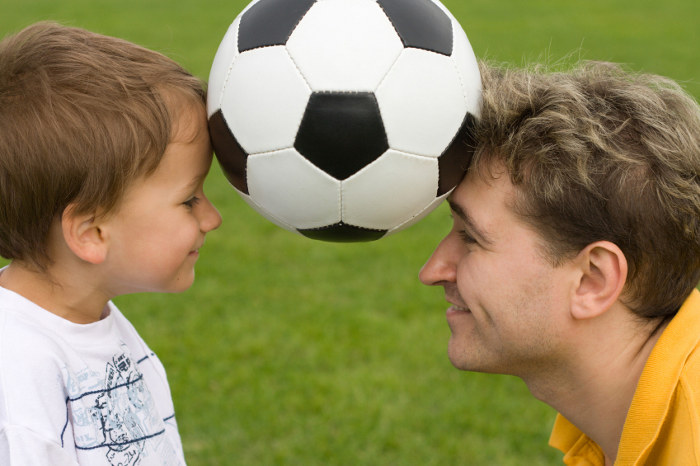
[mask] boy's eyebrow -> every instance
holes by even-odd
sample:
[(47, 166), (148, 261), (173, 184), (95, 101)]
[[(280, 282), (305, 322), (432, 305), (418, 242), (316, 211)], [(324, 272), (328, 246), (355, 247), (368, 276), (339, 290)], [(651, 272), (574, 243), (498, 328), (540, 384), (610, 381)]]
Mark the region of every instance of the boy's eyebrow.
[(453, 213), (459, 217), (461, 221), (465, 224), (473, 235), (479, 240), (485, 244), (491, 244), (492, 240), (488, 234), (484, 230), (477, 226), (471, 216), (459, 205), (451, 199), (446, 199)]
[(190, 181), (186, 186), (187, 190), (193, 189), (199, 186), (206, 178), (209, 172), (209, 170), (208, 170), (204, 172), (196, 175), (192, 177)]

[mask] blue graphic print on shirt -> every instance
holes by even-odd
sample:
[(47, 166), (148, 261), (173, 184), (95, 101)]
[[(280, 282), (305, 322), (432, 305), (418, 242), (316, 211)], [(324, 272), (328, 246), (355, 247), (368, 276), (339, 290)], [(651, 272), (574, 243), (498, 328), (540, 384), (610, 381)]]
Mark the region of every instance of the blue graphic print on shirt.
[(76, 450), (104, 449), (108, 464), (116, 466), (137, 466), (143, 455), (147, 455), (145, 445), (147, 441), (161, 443), (159, 437), (165, 433), (163, 419), (159, 417), (153, 400), (143, 380), (143, 376), (126, 352), (113, 356), (111, 361), (106, 364), (104, 375), (100, 375), (86, 368), (83, 372), (69, 376), (68, 384), (69, 394), (67, 401), (68, 415), (67, 423), (72, 422)]

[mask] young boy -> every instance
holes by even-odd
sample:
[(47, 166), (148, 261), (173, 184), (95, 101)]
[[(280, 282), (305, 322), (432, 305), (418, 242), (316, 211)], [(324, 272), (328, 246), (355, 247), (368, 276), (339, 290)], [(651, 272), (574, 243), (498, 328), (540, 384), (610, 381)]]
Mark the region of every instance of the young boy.
[(179, 465), (185, 463), (166, 375), (161, 363), (111, 301), (115, 296), (142, 291), (180, 292), (193, 283), (195, 263), (206, 234), (219, 226), (222, 218), (203, 194), (203, 183), (212, 161), (201, 82), (168, 58), (125, 41), (51, 23), (38, 23), (0, 42), (0, 254), (12, 262), (0, 272), (0, 465)]

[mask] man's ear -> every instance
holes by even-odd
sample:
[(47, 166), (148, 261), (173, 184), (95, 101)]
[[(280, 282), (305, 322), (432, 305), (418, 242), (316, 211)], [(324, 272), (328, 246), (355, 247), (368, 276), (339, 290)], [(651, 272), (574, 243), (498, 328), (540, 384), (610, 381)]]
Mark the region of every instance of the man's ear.
[(585, 319), (599, 316), (608, 310), (619, 299), (627, 279), (628, 266), (626, 257), (618, 246), (608, 241), (599, 241), (590, 244), (580, 252), (575, 260), (580, 277), (575, 290), (571, 308), (572, 316), (576, 319)]
[(105, 260), (107, 252), (107, 238), (100, 223), (96, 219), (96, 213), (76, 214), (75, 205), (71, 204), (64, 211), (61, 218), (61, 227), (64, 239), (70, 250), (78, 257), (84, 261), (93, 264), (100, 264)]

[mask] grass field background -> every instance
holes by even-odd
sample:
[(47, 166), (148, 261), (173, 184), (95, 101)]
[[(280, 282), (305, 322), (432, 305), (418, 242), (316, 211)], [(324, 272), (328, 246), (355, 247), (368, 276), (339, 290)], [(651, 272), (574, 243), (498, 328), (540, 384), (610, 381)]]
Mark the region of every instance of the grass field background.
[[(220, 230), (210, 234), (197, 267), (197, 281), (192, 289), (182, 295), (136, 295), (115, 300), (167, 366), (188, 463), (195, 465), (559, 465), (561, 456), (546, 445), (555, 412), (532, 398), (519, 378), (458, 372), (445, 357), (449, 331), (445, 322), (442, 290), (420, 286), (416, 274), (451, 223), (444, 207), (411, 229), (374, 243), (341, 245), (314, 242), (276, 228), (246, 206), (228, 185), (215, 164), (205, 188), (225, 220)], [(447, 0), (446, 5), (454, 12), (467, 32), (477, 56), (517, 64), (578, 58), (620, 61), (632, 68), (663, 74), (679, 80), (696, 97), (700, 96), (700, 3), (695, 0), (586, 0)], [(168, 54), (205, 80), (220, 39), (245, 2), (214, 0), (0, 0), (0, 36), (13, 32), (37, 20), (50, 19), (122, 37)]]

